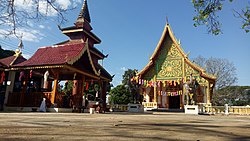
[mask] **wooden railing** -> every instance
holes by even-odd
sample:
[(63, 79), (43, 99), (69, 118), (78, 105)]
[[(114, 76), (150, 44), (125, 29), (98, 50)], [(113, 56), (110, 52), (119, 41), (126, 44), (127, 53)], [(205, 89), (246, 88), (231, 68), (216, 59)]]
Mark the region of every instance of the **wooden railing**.
[(9, 93), (8, 97), (7, 106), (17, 106), (21, 103), (20, 102), (21, 93), (17, 92), (12, 92), (14, 93)]
[(157, 102), (143, 102), (142, 104), (144, 107), (145, 108), (157, 108)]
[[(201, 104), (199, 105), (198, 103), (199, 107), (199, 113), (216, 114), (225, 114), (225, 106), (213, 106), (210, 104)], [(233, 114), (250, 115), (250, 106), (228, 106), (228, 114)]]
[(229, 109), (229, 113), (238, 114), (245, 114), (250, 115), (250, 106), (230, 106)]
[(121, 112), (128, 111), (128, 105), (118, 104), (113, 104), (115, 105), (110, 105), (110, 111), (113, 112)]
[(20, 104), (21, 93), (17, 92), (12, 92), (14, 93), (9, 93), (7, 104), (7, 106), (12, 106), (19, 107), (17, 106), (30, 107), (39, 107), (43, 98), (47, 98), (46, 99), (47, 106), (50, 106), (51, 102), (50, 103), (52, 96), (52, 92), (34, 92), (26, 94), (24, 94), (22, 106), (21, 104), (20, 106), (21, 102)]

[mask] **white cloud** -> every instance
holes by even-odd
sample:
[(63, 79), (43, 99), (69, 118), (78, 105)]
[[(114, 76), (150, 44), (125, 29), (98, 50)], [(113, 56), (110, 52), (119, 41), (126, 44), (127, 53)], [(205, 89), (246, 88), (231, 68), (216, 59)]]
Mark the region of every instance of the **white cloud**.
[(112, 82), (113, 86), (115, 87), (121, 84), (122, 84), (122, 80), (120, 76), (115, 76)]
[(31, 10), (31, 9), (34, 5), (34, 4), (33, 0), (15, 0), (14, 3), (16, 7), (16, 8), (21, 9)]
[[(48, 16), (55, 16), (57, 15), (57, 11), (51, 6), (48, 4), (46, 0), (41, 0), (37, 2), (33, 0), (15, 0), (14, 2), (17, 9), (17, 10), (21, 10), (27, 12), (29, 14), (36, 14), (37, 7), (37, 5), (39, 9), (38, 9), (41, 14)], [(70, 9), (79, 5), (80, 2), (81, 4), (81, 0), (54, 0), (56, 1), (52, 4), (56, 7), (60, 9), (65, 10)]]
[(39, 12), (43, 14), (43, 15), (50, 16), (56, 16), (57, 12), (57, 11), (50, 6), (48, 6), (48, 4), (44, 1), (39, 1)]
[(71, 6), (71, 1), (69, 0), (57, 0), (56, 2), (61, 8), (65, 10), (66, 9), (70, 6)]
[(43, 35), (40, 31), (32, 29), (19, 29), (21, 30), (17, 30), (17, 32), (19, 35), (23, 35), (22, 40), (23, 38), (23, 41), (38, 42), (43, 38), (44, 34)]
[(43, 25), (39, 25), (39, 28), (44, 29), (46, 27)]
[[(17, 28), (16, 33), (20, 38), (22, 34), (22, 39), (23, 41), (38, 42), (42, 39), (43, 39), (44, 35), (45, 34), (43, 34), (38, 30), (33, 29), (29, 29), (21, 28), (23, 29), (18, 29)], [(4, 38), (4, 35), (2, 34), (7, 33), (9, 32), (3, 29), (0, 29), (0, 33), (3, 33), (1, 34), (0, 34), (0, 38)], [(17, 39), (16, 38), (16, 36), (12, 35), (8, 37), (13, 38)]]
[(23, 54), (25, 53), (22, 54), (24, 58), (28, 59), (32, 56), (29, 54)]
[(0, 37), (1, 38), (5, 38), (4, 35), (8, 33), (8, 31), (1, 29), (0, 30), (0, 34), (1, 32)]
[(126, 71), (126, 68), (124, 67), (121, 68), (122, 71)]

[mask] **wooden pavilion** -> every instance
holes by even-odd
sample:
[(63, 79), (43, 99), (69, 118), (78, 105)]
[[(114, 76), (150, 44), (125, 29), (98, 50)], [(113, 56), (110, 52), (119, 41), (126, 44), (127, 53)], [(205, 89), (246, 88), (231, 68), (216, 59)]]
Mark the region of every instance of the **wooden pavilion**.
[[(7, 102), (7, 106), (35, 107), (39, 106), (43, 97), (47, 99), (46, 101), (47, 107), (64, 107), (62, 108), (88, 106), (82, 104), (83, 99), (88, 98), (99, 102), (101, 107), (105, 110), (106, 104), (106, 94), (109, 84), (112, 80), (111, 75), (97, 62), (107, 57), (93, 46), (96, 44), (100, 44), (101, 40), (92, 32), (91, 22), (88, 8), (87, 1), (85, 0), (79, 15), (74, 25), (66, 28), (60, 28), (63, 34), (68, 35), (69, 40), (50, 46), (39, 48), (31, 58), (12, 67), (10, 71), (19, 71), (20, 73), (16, 75), (13, 91), (7, 94), (8, 99)], [(61, 81), (65, 81), (65, 87), (67, 87), (67, 80), (73, 80), (73, 89), (72, 93), (68, 95), (58, 91), (58, 83)], [(66, 99), (70, 101), (70, 104), (65, 101), (65, 95), (70, 99)], [(88, 93), (94, 93), (94, 96), (88, 97)]]
[(147, 65), (138, 73), (137, 82), (140, 83), (140, 92), (144, 98), (144, 106), (147, 107), (161, 108), (176, 109), (183, 109), (185, 104), (196, 104), (201, 103), (210, 104), (211, 97), (212, 97), (215, 84), (216, 77), (209, 74), (202, 68), (192, 62), (188, 58), (188, 54), (185, 54), (181, 46), (180, 42), (177, 41), (171, 29), (170, 25), (167, 22), (164, 30), (156, 48)]

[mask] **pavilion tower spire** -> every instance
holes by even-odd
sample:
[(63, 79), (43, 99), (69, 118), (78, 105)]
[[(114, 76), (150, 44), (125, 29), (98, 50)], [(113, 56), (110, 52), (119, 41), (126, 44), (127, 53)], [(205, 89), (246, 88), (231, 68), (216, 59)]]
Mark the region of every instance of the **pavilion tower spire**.
[(76, 22), (84, 22), (85, 20), (89, 22), (90, 24), (91, 22), (90, 16), (87, 3), (87, 0), (84, 0), (84, 2), (81, 10), (79, 14)]
[(70, 27), (64, 28), (60, 28), (60, 30), (72, 40), (79, 40), (86, 41), (88, 38), (89, 42), (89, 46), (91, 47), (95, 44), (97, 44), (101, 43), (101, 41), (95, 34), (91, 32), (93, 28), (91, 26), (90, 21), (91, 23), (90, 14), (88, 8), (87, 0), (84, 0), (82, 7), (78, 16), (74, 24), (75, 25)]
[(85, 30), (90, 31), (92, 30), (92, 28), (90, 24), (91, 20), (90, 18), (90, 14), (88, 9), (87, 0), (84, 0), (84, 2), (80, 12), (75, 23), (76, 26), (80, 28), (84, 28)]

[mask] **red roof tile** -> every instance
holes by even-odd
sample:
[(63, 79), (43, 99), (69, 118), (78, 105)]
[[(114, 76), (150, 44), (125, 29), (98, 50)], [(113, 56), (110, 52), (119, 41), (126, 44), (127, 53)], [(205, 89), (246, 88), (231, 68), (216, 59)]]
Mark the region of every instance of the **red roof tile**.
[(51, 65), (58, 65), (65, 64), (69, 61), (73, 59), (79, 55), (85, 46), (85, 43), (80, 43), (76, 44), (67, 44), (52, 46), (47, 47), (43, 48), (39, 48), (31, 58), (26, 61), (14, 66), (32, 66)]
[[(14, 65), (18, 64), (27, 60), (27, 58), (26, 60), (23, 56), (19, 55), (21, 56), (16, 57), (18, 56), (11, 56), (6, 58), (0, 59), (0, 62), (5, 65), (7, 66)], [(13, 63), (13, 64), (10, 63), (14, 62)]]
[(0, 68), (4, 67), (4, 66), (0, 61)]

